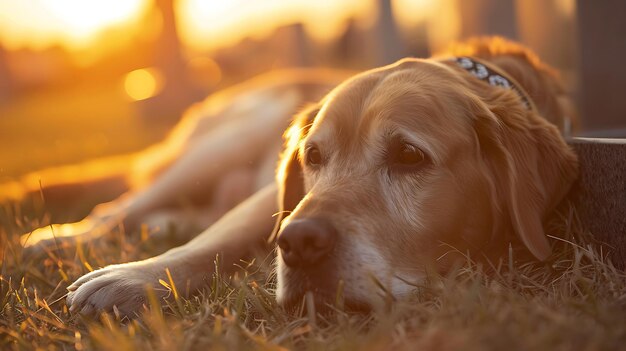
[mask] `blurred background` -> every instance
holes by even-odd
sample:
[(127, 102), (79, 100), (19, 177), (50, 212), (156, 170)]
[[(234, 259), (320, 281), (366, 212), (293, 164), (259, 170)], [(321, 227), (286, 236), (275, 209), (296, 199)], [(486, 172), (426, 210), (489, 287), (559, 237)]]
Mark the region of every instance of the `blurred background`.
[(145, 0), (0, 0), (0, 183), (37, 169), (82, 161), (87, 159), (136, 151), (161, 139), (178, 120), (185, 108), (215, 91), (273, 69), (316, 66), (361, 69), (383, 65), (405, 56), (423, 57), (446, 47), (451, 41), (477, 35), (497, 34), (522, 42), (532, 48), (546, 61), (560, 70), (568, 88), (575, 97), (582, 116), (583, 135), (626, 137), (626, 66), (621, 62), (626, 55), (625, 1), (543, 0)]

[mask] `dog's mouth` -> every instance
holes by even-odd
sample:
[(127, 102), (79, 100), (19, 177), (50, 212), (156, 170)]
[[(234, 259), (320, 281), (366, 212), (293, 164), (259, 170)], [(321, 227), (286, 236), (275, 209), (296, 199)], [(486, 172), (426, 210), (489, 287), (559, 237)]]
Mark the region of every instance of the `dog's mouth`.
[(345, 293), (345, 289), (344, 282), (333, 274), (325, 270), (318, 270), (306, 272), (301, 270), (295, 271), (293, 270), (286, 273), (283, 279), (283, 290), (278, 302), (290, 313), (298, 314), (307, 312), (313, 309), (316, 313), (328, 314), (334, 311), (353, 312), (362, 312), (366, 313), (370, 311), (371, 307), (369, 303), (353, 297)]
[(324, 314), (330, 314), (334, 312), (367, 313), (371, 311), (371, 304), (357, 299), (345, 298), (339, 294), (335, 294), (318, 289), (312, 289), (314, 290), (288, 291), (280, 302), (283, 307), (291, 314), (300, 315), (305, 314), (310, 312)]

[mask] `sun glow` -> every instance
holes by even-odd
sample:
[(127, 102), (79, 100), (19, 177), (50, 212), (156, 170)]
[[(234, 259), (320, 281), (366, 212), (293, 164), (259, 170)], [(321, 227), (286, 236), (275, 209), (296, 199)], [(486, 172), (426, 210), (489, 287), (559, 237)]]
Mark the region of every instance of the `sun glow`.
[(234, 44), (245, 37), (257, 38), (269, 35), (276, 27), (302, 22), (308, 33), (313, 37), (320, 40), (328, 39), (339, 34), (344, 27), (347, 18), (354, 17), (367, 21), (372, 20), (375, 10), (373, 1), (351, 0), (338, 1), (334, 0), (319, 0), (315, 1), (305, 0), (270, 0), (256, 1), (242, 0), (220, 1), (192, 0), (180, 0), (177, 4), (177, 17), (182, 40), (189, 46), (196, 49), (210, 49)]
[(424, 22), (426, 20), (433, 14), (437, 7), (437, 0), (394, 0), (392, 4), (394, 16), (400, 25), (403, 25), (408, 27), (420, 22)]
[(33, 49), (40, 49), (54, 45), (60, 45), (70, 49), (82, 49), (92, 44), (95, 38), (104, 31), (112, 27), (127, 25), (136, 20), (147, 4), (147, 0), (18, 0), (0, 0), (0, 41), (10, 49), (25, 47)]
[[(155, 37), (160, 29), (159, 8), (153, 0), (0, 0), (0, 43), (9, 50), (24, 48), (39, 50), (59, 45), (73, 53), (74, 58), (81, 65), (88, 65), (104, 52), (127, 46), (135, 37), (150, 38)], [(308, 35), (317, 40), (328, 41), (339, 36), (346, 27), (349, 19), (354, 19), (357, 26), (366, 27), (374, 24), (377, 12), (377, 2), (373, 0), (231, 0), (227, 1), (211, 0), (173, 0), (177, 31), (181, 40), (188, 49), (204, 51), (234, 45), (246, 37), (259, 39), (270, 35), (276, 28), (296, 23), (302, 23)], [(458, 35), (458, 15), (455, 11), (454, 0), (392, 0), (394, 15), (400, 26), (410, 31), (417, 24), (428, 23), (428, 35), (431, 42), (446, 42)], [(559, 0), (559, 3), (568, 4), (574, 0)]]
[[(207, 0), (179, 0), (174, 2), (178, 30), (182, 40), (186, 45), (194, 49), (206, 50), (234, 44), (246, 37), (258, 38), (269, 35), (277, 27), (294, 23), (302, 23), (310, 35), (317, 39), (324, 40), (338, 35), (345, 26), (348, 18), (357, 18), (360, 25), (372, 24), (376, 11), (374, 1), (350, 0), (339, 1), (333, 0), (264, 0), (260, 1), (240, 0), (223, 1)], [(0, 42), (10, 50), (25, 48), (37, 50), (59, 45), (74, 52), (103, 45), (98, 36), (112, 28), (129, 28), (125, 36), (142, 29), (138, 22), (141, 15), (146, 13), (153, 5), (153, 1), (147, 0), (0, 0)], [(109, 41), (123, 38), (109, 38)]]
[(415, 26), (424, 25), (428, 28), (427, 34), (430, 47), (435, 52), (444, 49), (449, 42), (459, 39), (460, 31), (460, 14), (455, 0), (394, 0), (393, 5), (393, 10), (394, 16), (400, 26), (406, 28), (410, 32)]

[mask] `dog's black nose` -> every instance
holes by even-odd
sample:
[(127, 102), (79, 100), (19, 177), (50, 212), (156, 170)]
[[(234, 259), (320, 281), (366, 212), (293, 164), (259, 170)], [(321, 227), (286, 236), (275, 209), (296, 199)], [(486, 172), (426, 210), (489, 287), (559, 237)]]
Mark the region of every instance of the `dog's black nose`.
[(326, 221), (318, 219), (297, 219), (292, 221), (283, 229), (278, 238), (278, 244), (284, 261), (288, 266), (293, 267), (307, 268), (318, 262), (330, 252), (334, 248), (337, 236), (337, 233), (334, 227)]

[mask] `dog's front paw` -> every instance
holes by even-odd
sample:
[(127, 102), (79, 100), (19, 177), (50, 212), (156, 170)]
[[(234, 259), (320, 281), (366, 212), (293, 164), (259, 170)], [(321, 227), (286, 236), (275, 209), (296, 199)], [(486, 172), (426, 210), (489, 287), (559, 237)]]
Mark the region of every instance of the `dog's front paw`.
[(86, 315), (91, 315), (101, 311), (109, 312), (116, 308), (122, 316), (132, 316), (146, 304), (146, 288), (152, 288), (160, 299), (169, 291), (159, 284), (159, 278), (165, 278), (165, 267), (161, 270), (159, 265), (150, 260), (130, 263), (113, 265), (94, 271), (83, 276), (67, 288), (69, 292), (66, 300), (71, 312)]

